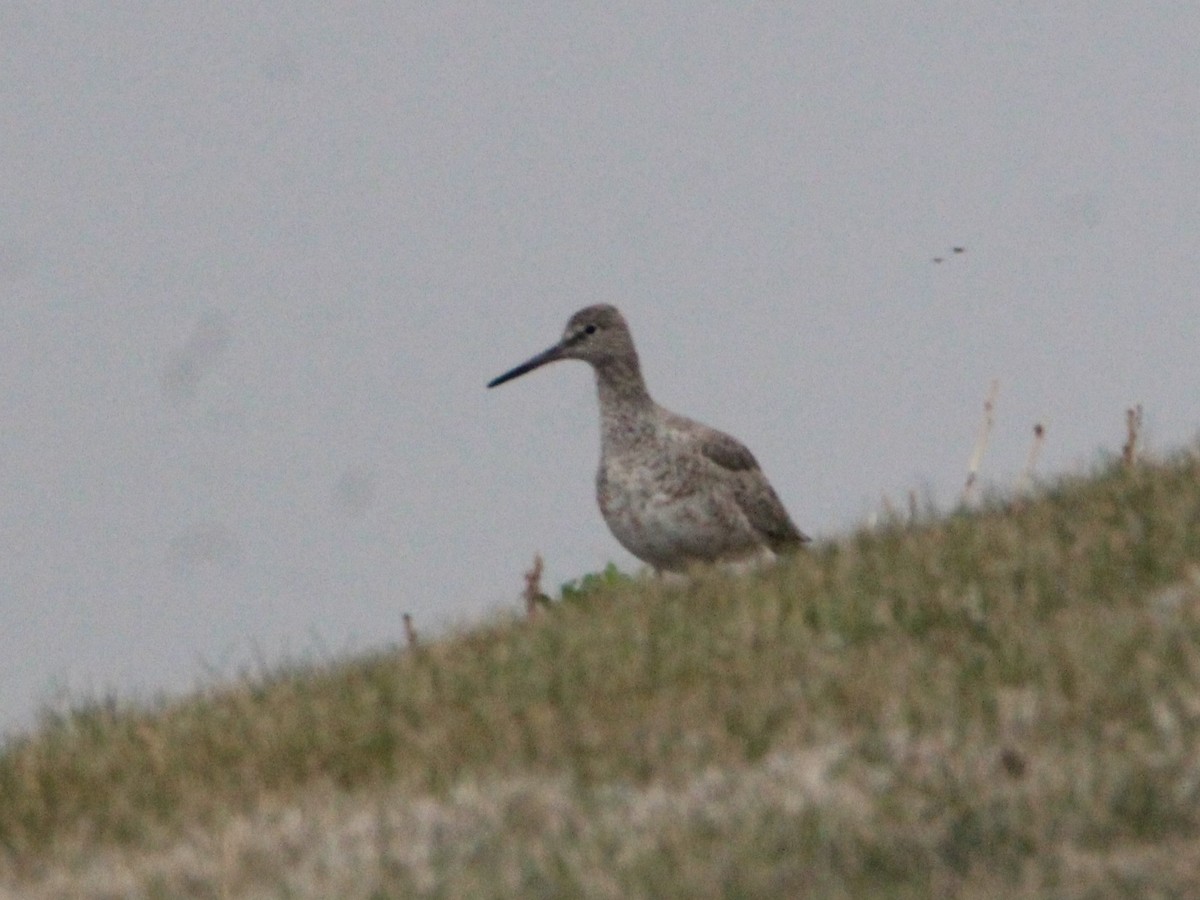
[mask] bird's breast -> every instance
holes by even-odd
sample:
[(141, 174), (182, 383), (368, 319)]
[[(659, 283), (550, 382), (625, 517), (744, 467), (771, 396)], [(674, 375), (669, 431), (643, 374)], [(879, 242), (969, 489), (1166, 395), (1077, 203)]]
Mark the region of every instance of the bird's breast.
[(735, 501), (732, 492), (719, 485), (698, 483), (683, 461), (664, 455), (653, 461), (632, 457), (608, 457), (602, 460), (597, 476), (597, 499), (605, 521), (618, 541), (634, 555), (660, 569), (681, 569), (691, 562), (716, 559), (755, 546), (757, 542)]

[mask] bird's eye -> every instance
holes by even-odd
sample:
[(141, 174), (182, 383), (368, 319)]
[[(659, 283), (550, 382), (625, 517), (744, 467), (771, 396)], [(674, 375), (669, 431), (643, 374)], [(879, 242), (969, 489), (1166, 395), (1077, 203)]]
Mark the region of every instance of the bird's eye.
[(598, 327), (594, 324), (589, 324), (584, 329), (585, 333), (590, 335), (595, 333)]

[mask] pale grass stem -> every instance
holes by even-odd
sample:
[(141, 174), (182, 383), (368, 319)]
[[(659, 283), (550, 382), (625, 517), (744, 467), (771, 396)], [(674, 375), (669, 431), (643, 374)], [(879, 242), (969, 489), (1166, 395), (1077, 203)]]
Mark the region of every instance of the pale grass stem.
[(969, 503), (974, 499), (979, 470), (994, 424), (994, 410), (999, 388), (999, 379), (993, 379), (987, 396), (984, 403), (984, 416), (975, 446), (969, 461), (968, 472), (962, 495), (963, 504)]

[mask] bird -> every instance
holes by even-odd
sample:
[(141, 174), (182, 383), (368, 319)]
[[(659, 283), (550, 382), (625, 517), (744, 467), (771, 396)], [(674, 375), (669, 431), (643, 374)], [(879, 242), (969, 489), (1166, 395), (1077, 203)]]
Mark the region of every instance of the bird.
[(595, 486), (599, 508), (611, 533), (625, 549), (660, 573), (682, 573), (706, 563), (753, 566), (799, 549), (811, 539), (796, 527), (750, 450), (732, 436), (661, 407), (651, 397), (645, 384), (630, 328), (616, 306), (601, 304), (583, 308), (571, 316), (559, 342), (487, 383), (491, 389), (548, 364), (567, 359), (582, 360), (593, 367), (599, 402), (601, 451)]

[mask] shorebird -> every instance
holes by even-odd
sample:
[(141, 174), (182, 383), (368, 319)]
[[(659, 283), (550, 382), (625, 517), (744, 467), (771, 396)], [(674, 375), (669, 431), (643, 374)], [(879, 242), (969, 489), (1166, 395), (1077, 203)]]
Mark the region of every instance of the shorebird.
[(647, 392), (630, 330), (619, 310), (611, 305), (594, 305), (578, 311), (570, 319), (559, 342), (488, 383), (493, 388), (551, 362), (566, 359), (584, 360), (594, 368), (600, 407), (601, 455), (596, 478), (597, 503), (611, 532), (628, 551), (660, 572), (682, 572), (698, 562), (753, 564), (797, 548), (810, 539), (797, 529), (750, 451), (733, 437), (657, 405)]

